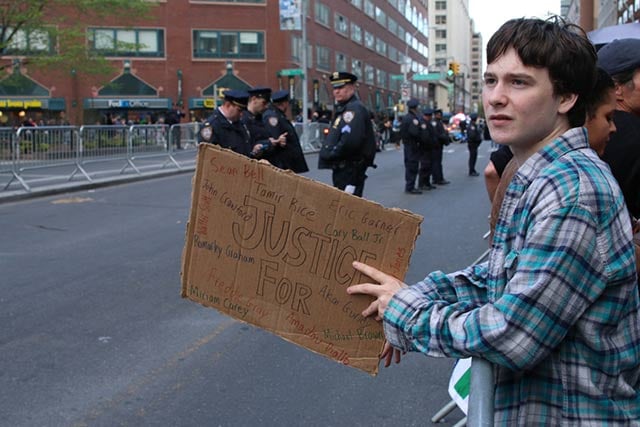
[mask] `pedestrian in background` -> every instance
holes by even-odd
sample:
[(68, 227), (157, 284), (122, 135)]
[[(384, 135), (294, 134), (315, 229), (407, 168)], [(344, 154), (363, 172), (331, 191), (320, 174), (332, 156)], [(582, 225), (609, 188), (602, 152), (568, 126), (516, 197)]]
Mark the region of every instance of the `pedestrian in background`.
[(640, 129), (640, 39), (618, 39), (606, 45), (598, 51), (598, 65), (611, 76), (615, 84), (617, 107), (613, 115), (613, 119), (617, 130), (612, 136), (604, 151), (603, 159), (607, 162), (621, 187), (628, 207), (633, 217), (640, 218), (640, 145), (639, 141)]
[(362, 196), (368, 167), (374, 166), (374, 160), (376, 152), (376, 143), (369, 112), (362, 102), (356, 97), (355, 84), (358, 78), (351, 73), (343, 72), (334, 72), (329, 79), (333, 88), (333, 95), (336, 103), (334, 120), (319, 153), (318, 169), (332, 169), (333, 186), (356, 196)]
[(508, 21), (489, 39), (482, 100), (494, 140), (511, 148), (520, 168), (507, 188), (496, 225), (488, 261), (451, 274), (436, 272), (410, 288), (394, 277), (357, 261), (353, 267), (380, 284), (362, 284), (348, 287), (348, 294), (366, 293), (376, 298), (361, 315), (382, 318), (387, 342), (382, 354), (388, 365), (394, 356), (398, 362), (402, 351), (420, 351), (432, 356), (480, 357), (494, 363), (494, 425), (638, 425), (640, 419), (640, 303), (636, 281), (630, 222), (621, 191), (609, 169), (589, 146), (585, 127), (586, 101), (596, 79), (595, 50), (581, 29), (558, 18), (544, 20), (525, 18)]

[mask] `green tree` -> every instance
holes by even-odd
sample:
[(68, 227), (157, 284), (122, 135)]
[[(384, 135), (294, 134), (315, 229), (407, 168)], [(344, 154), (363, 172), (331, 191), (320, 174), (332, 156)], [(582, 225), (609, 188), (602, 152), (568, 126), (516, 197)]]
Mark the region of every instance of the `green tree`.
[[(86, 26), (101, 24), (117, 18), (117, 26), (129, 26), (134, 20), (151, 19), (158, 3), (148, 0), (0, 0), (0, 56), (13, 55), (24, 57), (21, 61), (52, 72), (69, 72), (84, 73), (96, 75), (112, 72), (113, 67), (100, 51), (88, 49)], [(118, 42), (118, 48), (127, 48), (126, 44)], [(12, 65), (6, 62), (2, 68)]]

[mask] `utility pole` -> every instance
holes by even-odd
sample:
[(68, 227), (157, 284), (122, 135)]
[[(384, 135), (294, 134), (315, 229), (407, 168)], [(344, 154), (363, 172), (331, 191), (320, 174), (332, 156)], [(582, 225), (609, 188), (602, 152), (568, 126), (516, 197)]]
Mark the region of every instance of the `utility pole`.
[(301, 21), (302, 43), (302, 65), (303, 73), (301, 77), (302, 89), (302, 109), (303, 127), (302, 138), (304, 147), (304, 142), (308, 141), (308, 120), (307, 115), (308, 93), (308, 70), (307, 47), (307, 29), (306, 24), (307, 6), (308, 0), (301, 0), (302, 12)]

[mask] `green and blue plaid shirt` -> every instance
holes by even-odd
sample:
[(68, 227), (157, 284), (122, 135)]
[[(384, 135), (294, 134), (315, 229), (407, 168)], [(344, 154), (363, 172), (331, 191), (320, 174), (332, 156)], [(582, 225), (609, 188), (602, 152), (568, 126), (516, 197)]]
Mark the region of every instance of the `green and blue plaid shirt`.
[(384, 315), (385, 334), (392, 346), (409, 351), (419, 351), (431, 356), (480, 357), (496, 364), (495, 407), (495, 424), (511, 426), (552, 425), (640, 425), (640, 304), (637, 287), (630, 219), (619, 188), (609, 169), (588, 146), (586, 129), (575, 127), (529, 158), (520, 168), (508, 187), (499, 215), (488, 261), (451, 274), (434, 272), (422, 281), (397, 293), (391, 301)]

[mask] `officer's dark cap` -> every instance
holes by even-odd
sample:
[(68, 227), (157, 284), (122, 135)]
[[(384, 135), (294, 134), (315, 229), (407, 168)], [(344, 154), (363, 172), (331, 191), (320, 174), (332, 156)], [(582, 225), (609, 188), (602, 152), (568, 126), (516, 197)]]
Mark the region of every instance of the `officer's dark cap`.
[(418, 107), (419, 103), (420, 102), (416, 99), (413, 98), (408, 101), (407, 102), (407, 107), (411, 109)]
[(238, 90), (228, 90), (223, 93), (225, 101), (228, 101), (242, 108), (246, 108), (249, 96), (249, 95), (246, 91)]
[(598, 52), (598, 66), (606, 71), (609, 75), (613, 76), (620, 73), (628, 72), (640, 67), (640, 39), (616, 39), (602, 47)]
[(268, 101), (270, 100), (272, 91), (271, 88), (263, 86), (257, 86), (253, 88), (252, 88), (247, 91), (248, 92), (250, 97), (257, 97), (262, 98)]
[(279, 90), (275, 92), (274, 92), (271, 97), (272, 98), (272, 102), (277, 103), (290, 100), (289, 99), (289, 91), (287, 90)]
[(433, 115), (434, 111), (434, 110), (430, 108), (427, 108), (423, 110), (423, 115)]
[(357, 77), (353, 74), (346, 72), (341, 72), (343, 71), (337, 72), (337, 71), (331, 74), (330, 81), (333, 88), (340, 88), (348, 84), (353, 84), (357, 81)]
[(434, 114), (441, 114), (443, 113), (442, 109), (435, 109), (434, 112)]

